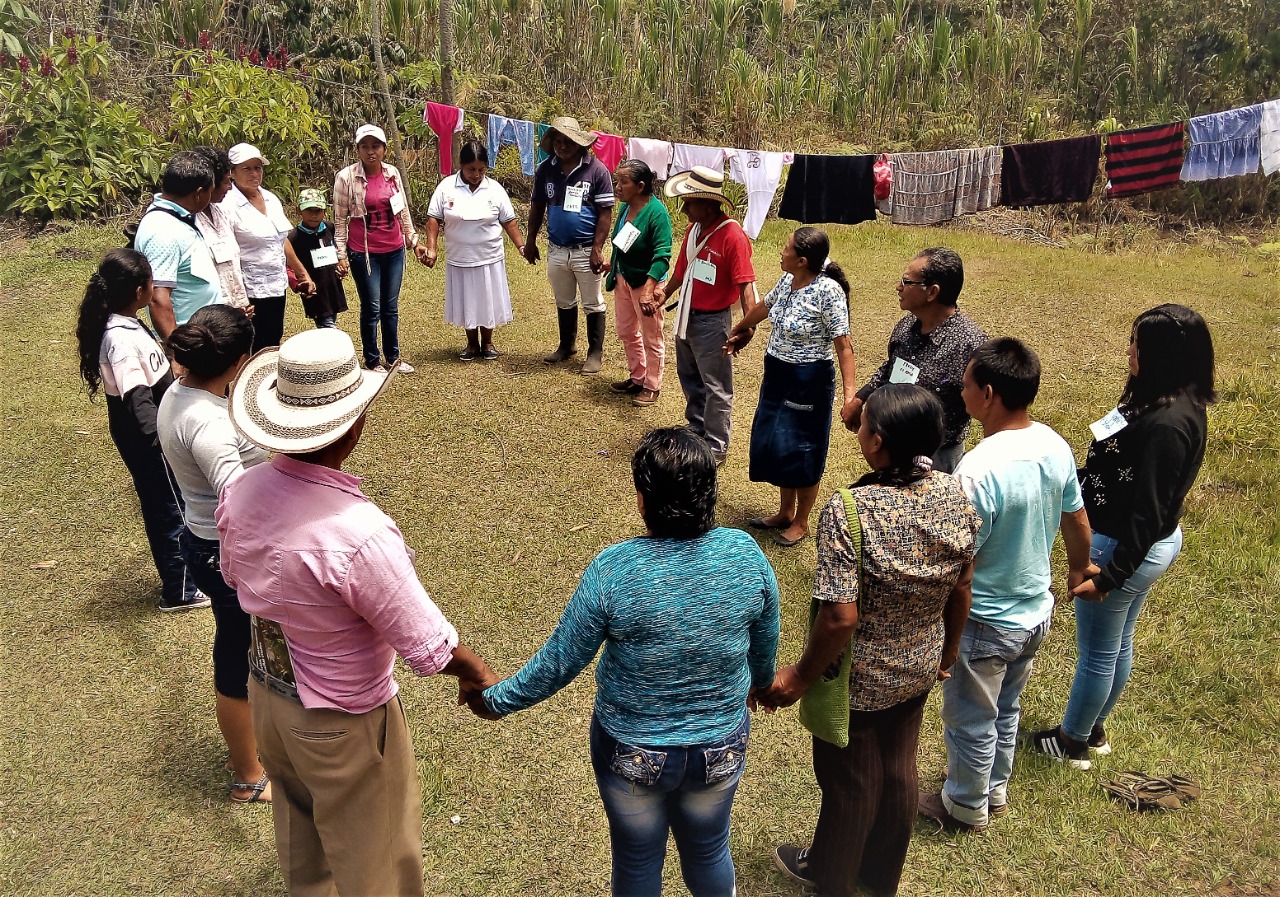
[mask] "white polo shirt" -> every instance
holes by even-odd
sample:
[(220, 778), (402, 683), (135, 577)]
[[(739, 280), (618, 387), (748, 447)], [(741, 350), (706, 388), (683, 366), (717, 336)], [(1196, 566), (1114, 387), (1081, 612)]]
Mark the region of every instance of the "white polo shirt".
[(107, 395), (119, 398), (138, 388), (151, 388), (171, 371), (168, 359), (153, 335), (136, 318), (113, 313), (108, 318), (100, 351), (99, 361), (103, 390)]
[(442, 180), (432, 195), (427, 214), (443, 224), (447, 241), (446, 261), (450, 266), (473, 267), (491, 264), (503, 259), (504, 254), (502, 225), (516, 218), (509, 196), (499, 183), (487, 177), (473, 191), (459, 173)]
[(240, 266), (246, 292), (249, 298), (266, 298), (286, 295), (288, 287), (283, 242), (293, 226), (286, 216), (280, 200), (264, 187), (258, 188), (266, 206), (266, 215), (253, 206), (248, 197), (234, 185), (219, 206), (232, 223), (240, 254)]

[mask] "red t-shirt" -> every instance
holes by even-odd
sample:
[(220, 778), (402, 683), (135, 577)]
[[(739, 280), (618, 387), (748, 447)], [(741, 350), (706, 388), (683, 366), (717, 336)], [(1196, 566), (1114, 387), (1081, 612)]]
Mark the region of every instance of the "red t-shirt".
[(368, 178), (365, 198), (368, 226), (368, 246), (365, 245), (365, 224), (360, 218), (352, 218), (349, 225), (348, 245), (351, 252), (389, 253), (404, 247), (404, 238), (398, 217), (391, 211), (391, 194), (400, 192), (399, 183), (387, 179), (381, 171)]
[[(752, 262), (752, 244), (737, 221), (730, 219), (730, 223), (713, 233), (697, 257), (714, 265), (716, 270), (715, 285), (693, 279), (691, 308), (701, 311), (719, 311), (732, 306), (739, 299), (740, 285), (754, 282), (756, 278)], [(686, 269), (686, 253), (691, 227), (686, 233), (670, 277), (668, 295), (673, 298), (678, 294)], [(703, 234), (719, 226), (723, 218), (719, 218), (702, 228)]]

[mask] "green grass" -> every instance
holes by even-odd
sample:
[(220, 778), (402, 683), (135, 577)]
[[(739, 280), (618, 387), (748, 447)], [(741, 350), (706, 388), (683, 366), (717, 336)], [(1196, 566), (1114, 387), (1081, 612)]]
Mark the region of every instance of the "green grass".
[[(1280, 611), (1280, 387), (1280, 292), (1276, 262), (1250, 252), (1147, 245), (1116, 256), (1043, 248), (961, 231), (834, 227), (833, 257), (849, 271), (860, 381), (879, 360), (898, 310), (892, 284), (915, 250), (942, 242), (958, 249), (970, 269), (962, 304), (990, 333), (1022, 335), (1040, 352), (1046, 371), (1036, 412), (1083, 454), (1090, 422), (1112, 407), (1122, 383), (1128, 324), (1144, 307), (1174, 299), (1199, 308), (1215, 330), (1224, 400), (1212, 412), (1209, 458), (1187, 507), (1185, 554), (1153, 592), (1140, 625), (1134, 676), (1111, 726), (1116, 752), (1099, 767), (1182, 772), (1206, 786), (1203, 799), (1180, 813), (1138, 816), (1109, 801), (1089, 775), (1020, 757), (1010, 792), (1012, 811), (983, 837), (949, 837), (919, 829), (907, 861), (904, 895), (1261, 894), (1280, 888)], [(105, 407), (87, 401), (77, 381), (73, 321), (80, 293), (99, 253), (121, 242), (117, 225), (23, 241), (0, 238), (4, 445), (0, 482), (3, 736), (0, 740), (0, 892), (17, 895), (282, 894), (268, 810), (230, 806), (212, 709), (209, 614), (161, 616), (152, 609), (158, 589), (130, 484), (106, 432)], [(375, 411), (351, 467), (365, 476), (366, 492), (397, 520), (416, 553), (419, 576), (461, 633), (502, 674), (512, 673), (549, 634), (582, 569), (601, 548), (638, 531), (628, 456), (646, 427), (680, 422), (684, 405), (672, 369), (659, 405), (642, 412), (606, 391), (623, 372), (621, 347), (609, 336), (604, 375), (593, 379), (539, 362), (554, 341), (555, 314), (544, 272), (511, 260), (516, 321), (498, 332), (499, 362), (459, 365), (460, 333), (442, 324), (442, 270), (411, 269), (402, 299), (402, 343), (419, 373), (402, 379)], [(607, 894), (608, 835), (588, 764), (586, 736), (594, 685), (588, 674), (550, 701), (500, 724), (478, 722), (453, 704), (452, 680), (420, 680), (399, 670), (423, 783), (427, 894)], [(819, 805), (804, 734), (792, 711), (758, 718), (732, 829), (742, 895), (792, 895), (767, 858), (774, 843), (807, 839)], [(719, 521), (730, 526), (771, 507), (775, 492), (746, 480), (746, 442), (760, 376), (762, 339), (740, 358), (735, 443), (723, 474)], [(1057, 721), (1074, 664), (1073, 614), (1062, 608), (1023, 702), (1027, 727)], [(815, 557), (812, 542), (790, 552), (765, 545), (784, 589), (783, 663), (798, 656)], [(922, 740), (922, 782), (937, 784), (944, 760), (936, 696), (930, 700)], [(853, 438), (838, 431), (823, 488), (827, 493), (863, 469)], [(755, 249), (762, 287), (774, 284), (784, 225), (772, 222)], [(291, 299), (290, 333), (307, 324)], [(680, 893), (673, 855), (669, 891)], [(340, 325), (355, 334), (354, 311)]]

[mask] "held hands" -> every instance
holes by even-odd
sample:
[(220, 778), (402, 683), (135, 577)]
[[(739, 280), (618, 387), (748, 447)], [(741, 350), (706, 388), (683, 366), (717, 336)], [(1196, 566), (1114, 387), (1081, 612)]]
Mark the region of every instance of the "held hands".
[(638, 301), (642, 313), (647, 317), (651, 317), (657, 313), (660, 307), (659, 303), (656, 296), (656, 290), (643, 290), (642, 288)]
[(604, 260), (601, 248), (593, 245), (590, 255), (590, 265), (593, 272), (597, 274), (602, 274), (607, 270), (608, 266)]
[(840, 411), (840, 417), (846, 428), (854, 432), (859, 427), (853, 422), (856, 415), (860, 420), (861, 403), (856, 397), (845, 402)]
[[(1091, 578), (1085, 578), (1082, 582), (1069, 590), (1069, 597), (1076, 598), (1092, 602), (1102, 601), (1108, 593), (1099, 590), (1096, 581)], [(1095, 565), (1091, 564), (1084, 574), (1086, 576), (1094, 576), (1102, 571)], [(1069, 577), (1069, 585), (1071, 580)]]
[(665, 304), (666, 300), (666, 291), (665, 289), (666, 283), (665, 281), (656, 285), (653, 290), (653, 300), (656, 305), (660, 306)]
[(540, 254), (535, 240), (531, 237), (526, 242), (522, 250), (522, 255), (530, 265), (535, 264), (540, 260)]
[(315, 294), (316, 290), (316, 285), (309, 277), (299, 281), (296, 287), (296, 291), (299, 295), (308, 296)]
[(501, 715), (496, 714), (489, 710), (483, 699), (483, 691), (501, 680), (485, 664), (483, 669), (476, 674), (459, 677), (459, 693), (457, 702), (459, 706), (465, 704), (478, 717), (493, 721), (501, 719)]
[(426, 248), (426, 250), (422, 260), (425, 265), (433, 269), (438, 259), (438, 251), (434, 248)]
[(346, 259), (340, 259), (337, 263), (336, 269), (340, 278), (344, 278), (349, 274), (350, 270), (349, 261)]
[(413, 252), (420, 263), (424, 265), (428, 265), (427, 258), (428, 252), (427, 248), (423, 243), (419, 242), (413, 248)]
[(740, 323), (734, 327), (722, 349), (724, 354), (736, 357), (741, 349), (745, 347), (754, 336), (755, 328), (751, 327), (742, 328)]
[(808, 686), (801, 680), (796, 665), (778, 668), (773, 684), (764, 689), (753, 689), (748, 698), (748, 706), (753, 710), (761, 709), (770, 714), (779, 708), (792, 706), (808, 691)]

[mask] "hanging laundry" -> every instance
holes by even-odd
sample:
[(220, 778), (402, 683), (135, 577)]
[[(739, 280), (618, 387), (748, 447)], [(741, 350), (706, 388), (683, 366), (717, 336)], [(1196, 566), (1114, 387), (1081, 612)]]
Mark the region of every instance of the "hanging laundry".
[(1002, 160), (1001, 147), (991, 147), (949, 150), (921, 153), (891, 154), (892, 180), (889, 203), (891, 218), (894, 224), (927, 225), (943, 223), (961, 214), (971, 214), (991, 208), (999, 202)]
[(1251, 106), (1192, 118), (1189, 123), (1190, 144), (1181, 172), (1181, 181), (1198, 181), (1241, 176), (1258, 172), (1260, 165), (1260, 140), (1262, 105)]
[(1262, 104), (1260, 135), (1260, 156), (1262, 169), (1265, 174), (1270, 175), (1280, 170), (1280, 98)]
[(831, 223), (854, 224), (875, 219), (873, 168), (877, 155), (806, 155), (796, 154), (792, 162), (778, 213), (779, 217), (806, 223)]
[(669, 176), (673, 150), (672, 144), (667, 141), (645, 138), (631, 137), (628, 142), (628, 153), (627, 158), (644, 161), (655, 173), (657, 179), (664, 180)]
[(1105, 171), (1107, 179), (1106, 195), (1109, 199), (1136, 195), (1171, 186), (1179, 182), (1184, 153), (1185, 123), (1177, 122), (1112, 133), (1105, 137)]
[(728, 149), (730, 178), (745, 186), (747, 191), (747, 212), (742, 224), (744, 231), (753, 240), (757, 238), (771, 206), (782, 176), (784, 164), (790, 163), (794, 158), (791, 153)]
[(427, 101), (424, 112), (424, 121), (430, 130), (437, 136), (439, 143), (440, 174), (446, 176), (452, 173), (452, 154), (453, 134), (462, 130), (463, 126), (464, 110), (460, 108)]
[(1097, 178), (1102, 136), (1095, 134), (1081, 137), (1010, 145), (1003, 147), (1000, 204), (1016, 207), (1085, 202), (1090, 198)]
[(536, 124), (535, 131), (536, 164), (540, 165), (544, 161), (551, 155), (541, 149), (542, 142), (544, 135), (551, 129), (549, 124)]
[(670, 175), (691, 171), (695, 167), (700, 166), (708, 168), (718, 172), (723, 172), (724, 166), (724, 148), (675, 143), (673, 147), (672, 163), (669, 171)]
[(532, 122), (516, 119), (511, 119), (495, 114), (489, 114), (487, 126), (487, 144), (490, 167), (495, 167), (499, 151), (503, 145), (513, 145), (517, 147), (521, 163), (522, 172), (527, 176), (533, 176), (535, 171), (535, 127)]
[(626, 142), (624, 138), (596, 130), (590, 132), (598, 137), (591, 150), (605, 167), (612, 174), (619, 164), (626, 157)]

